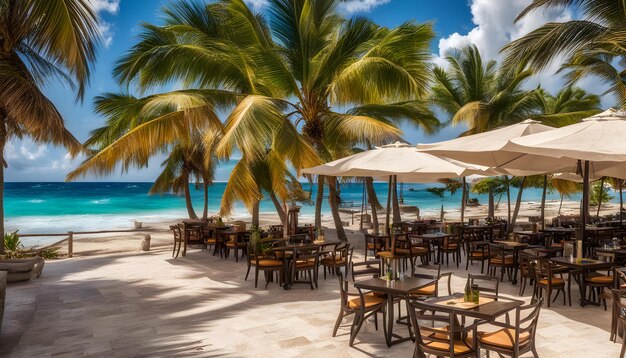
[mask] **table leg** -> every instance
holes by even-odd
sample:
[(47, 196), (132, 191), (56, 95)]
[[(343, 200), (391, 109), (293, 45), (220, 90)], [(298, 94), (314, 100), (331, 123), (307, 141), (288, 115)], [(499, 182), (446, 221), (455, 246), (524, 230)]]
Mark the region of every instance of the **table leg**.
[(586, 275), (584, 271), (583, 270), (580, 274), (579, 284), (580, 296), (581, 294), (580, 302), (580, 306), (583, 307), (587, 304), (585, 296), (586, 291), (586, 287), (585, 283)]
[(184, 231), (184, 243), (182, 257), (186, 256), (186, 252), (188, 240), (188, 231), (185, 226)]
[(519, 250), (515, 250), (514, 253), (514, 263), (512, 271), (513, 271), (512, 280), (512, 284), (515, 285), (517, 284), (518, 265), (518, 256)]
[(283, 271), (285, 276), (284, 279), (283, 289), (286, 290), (290, 290), (292, 286), (292, 276), (290, 270), (291, 265), (290, 264), (290, 260), (288, 260), (286, 251), (283, 251), (284, 270)]
[(389, 348), (392, 344), (393, 333), (394, 313), (394, 296), (388, 295), (387, 307), (386, 318), (387, 322), (384, 323), (386, 327), (385, 334), (386, 343)]

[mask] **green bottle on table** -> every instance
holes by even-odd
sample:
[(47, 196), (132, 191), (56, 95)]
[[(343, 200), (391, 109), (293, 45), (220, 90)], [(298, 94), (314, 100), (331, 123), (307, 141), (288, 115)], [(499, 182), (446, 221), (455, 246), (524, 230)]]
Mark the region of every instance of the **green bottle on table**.
[(464, 302), (471, 302), (472, 298), (471, 290), (470, 285), (470, 280), (468, 277), (466, 284), (464, 292)]

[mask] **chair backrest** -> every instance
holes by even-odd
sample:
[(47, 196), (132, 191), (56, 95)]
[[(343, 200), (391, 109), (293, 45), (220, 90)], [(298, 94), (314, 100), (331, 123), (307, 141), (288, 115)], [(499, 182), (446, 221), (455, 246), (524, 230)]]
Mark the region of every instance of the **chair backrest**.
[(295, 234), (289, 235), (289, 242), (296, 244), (305, 243), (307, 243), (308, 242), (310, 238), (308, 234), (304, 233), (299, 233), (301, 234)]
[(419, 278), (431, 279), (435, 280), (435, 288), (434, 297), (438, 297), (440, 282), (442, 279), (447, 278), (447, 294), (450, 295), (451, 293), (451, 279), (452, 273), (450, 272), (441, 274), (441, 263), (437, 265), (436, 275), (433, 269), (432, 272), (415, 273), (411, 276)]
[(351, 255), (350, 261), (351, 273), (353, 281), (354, 283), (358, 278), (363, 277), (371, 278), (380, 277), (380, 260), (371, 260), (359, 262), (354, 262)]
[(508, 327), (514, 329), (515, 333), (513, 336), (513, 356), (519, 356), (520, 342), (520, 335), (526, 333), (529, 335), (529, 342), (524, 342), (524, 346), (530, 344), (534, 346), (535, 335), (540, 312), (543, 302), (543, 298), (541, 298), (535, 302), (528, 305), (519, 307), (516, 309), (515, 320), (515, 325)]
[(468, 279), (470, 286), (477, 284), (479, 292), (484, 293), (482, 292), (491, 293), (494, 297), (495, 295), (496, 301), (499, 297), (499, 280), (497, 277), (485, 275), (477, 275), (468, 273)]
[(535, 257), (523, 251), (518, 253), (518, 257), (520, 272), (523, 277), (530, 278), (535, 278)]
[[(418, 300), (408, 299), (408, 308), (412, 326), (415, 331), (415, 344), (418, 351), (438, 356), (442, 356), (441, 349), (436, 350), (432, 348), (433, 344), (439, 348), (443, 345), (451, 348), (446, 356), (455, 357), (454, 348), (460, 344), (466, 345), (470, 352), (473, 350), (472, 345), (464, 340), (455, 339), (455, 337), (464, 336), (474, 328), (474, 325), (468, 325), (462, 328), (456, 321), (456, 315), (438, 312), (434, 312), (432, 306), (424, 302)], [(430, 325), (421, 324), (419, 321), (428, 322)]]
[(617, 278), (617, 286), (618, 288), (626, 284), (626, 273), (625, 268), (619, 268), (615, 267), (614, 269), (615, 273), (615, 277)]
[(615, 253), (609, 252), (604, 252), (595, 250), (597, 251), (595, 252), (596, 256), (599, 261), (608, 262), (614, 262), (615, 258)]
[(550, 284), (554, 275), (552, 271), (553, 271), (554, 266), (550, 264), (550, 263), (547, 259), (543, 258), (537, 258), (536, 260), (535, 271), (537, 279), (547, 278), (545, 279), (547, 279)]
[(365, 242), (366, 246), (369, 244), (371, 244), (373, 248), (376, 252), (383, 250), (385, 246), (386, 239), (388, 239), (388, 236), (382, 236), (369, 234), (365, 234)]
[(179, 225), (172, 225), (168, 227), (172, 230), (175, 242), (176, 241), (180, 241), (182, 236), (181, 233), (181, 229)]
[(503, 259), (503, 261), (506, 254), (506, 253), (504, 245), (493, 243), (489, 243), (487, 247), (489, 257), (499, 257)]
[(293, 266), (295, 269), (297, 261), (313, 261), (314, 265), (314, 269), (317, 269), (319, 261), (320, 247), (318, 246), (305, 246), (301, 247), (294, 248), (293, 254), (293, 258), (292, 260)]

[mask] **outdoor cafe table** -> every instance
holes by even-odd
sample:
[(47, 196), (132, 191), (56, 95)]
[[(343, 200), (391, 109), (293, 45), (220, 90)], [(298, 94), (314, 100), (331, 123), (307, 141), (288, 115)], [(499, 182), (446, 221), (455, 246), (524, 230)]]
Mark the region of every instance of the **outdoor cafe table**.
[(589, 301), (585, 298), (586, 286), (585, 280), (589, 272), (602, 269), (608, 269), (612, 267), (614, 263), (584, 258), (580, 260), (570, 257), (556, 257), (548, 259), (549, 262), (575, 270), (579, 273), (579, 286), (581, 298), (580, 301), (581, 308), (588, 304), (593, 304), (598, 305), (600, 304)]
[(451, 299), (463, 297), (463, 293), (456, 293), (452, 295), (433, 298), (427, 300), (424, 302), (432, 307), (433, 311), (448, 313), (473, 318), (487, 322), (494, 322), (497, 318), (514, 309), (523, 305), (524, 301), (506, 298), (494, 299), (497, 297), (490, 295), (481, 295), (481, 297), (493, 298), (494, 300), (472, 308), (464, 308), (460, 306), (448, 304), (440, 304)]
[(394, 313), (394, 298), (406, 299), (408, 293), (431, 285), (435, 283), (437, 279), (431, 279), (407, 276), (395, 281), (388, 281), (383, 278), (374, 278), (366, 280), (358, 281), (354, 283), (355, 289), (380, 292), (387, 294), (387, 308), (385, 316), (384, 331), (386, 343), (388, 347), (412, 339), (411, 337), (404, 337), (393, 333)]
[(292, 252), (296, 249), (301, 249), (305, 248), (318, 247), (336, 245), (342, 243), (342, 241), (336, 240), (331, 240), (315, 241), (308, 243), (289, 243), (286, 238), (284, 245), (274, 247), (270, 249), (270, 252), (283, 252), (282, 258), (283, 258), (285, 280), (284, 278), (283, 283), (284, 281), (283, 288), (285, 290), (290, 290), (292, 286), (292, 279), (290, 269), (291, 265), (290, 264), (292, 257), (294, 256), (285, 254), (287, 252)]

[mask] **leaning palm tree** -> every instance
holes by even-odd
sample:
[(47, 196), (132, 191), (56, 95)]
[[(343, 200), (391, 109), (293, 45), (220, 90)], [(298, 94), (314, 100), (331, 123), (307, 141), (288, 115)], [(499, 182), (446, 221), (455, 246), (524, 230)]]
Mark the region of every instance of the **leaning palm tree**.
[[(82, 99), (90, 76), (91, 66), (94, 60), (96, 46), (99, 40), (98, 18), (86, 0), (51, 1), (45, 0), (24, 0), (20, 1), (0, 0), (0, 100), (0, 163), (0, 233), (4, 233), (4, 211), (3, 202), (5, 161), (3, 155), (4, 147), (8, 140), (27, 136), (39, 143), (50, 143), (65, 146), (73, 156), (81, 150), (80, 144), (65, 127), (63, 119), (53, 104), (43, 94), (42, 87), (54, 80), (60, 80), (76, 91), (77, 99)], [(4, 244), (0, 242), (0, 253), (4, 253)]]
[(169, 155), (163, 164), (164, 169), (151, 190), (154, 193), (172, 190), (176, 193), (184, 193), (189, 218), (197, 218), (191, 202), (189, 183), (193, 176), (203, 181), (205, 193), (205, 208), (202, 216), (207, 216), (208, 204), (208, 185), (212, 180), (215, 163), (215, 158), (210, 154), (222, 132), (222, 125), (215, 112), (221, 106), (235, 101), (236, 96), (225, 91), (178, 90), (139, 98), (126, 94), (107, 93), (95, 99), (95, 110), (107, 118), (106, 125), (93, 131), (90, 138), (84, 144), (93, 153), (77, 168), (67, 175), (67, 180), (73, 180), (90, 172), (99, 175), (109, 174), (121, 166), (123, 172), (132, 167), (145, 167), (152, 156), (165, 152)]
[(620, 107), (626, 108), (626, 83), (624, 77), (626, 54), (626, 8), (622, 0), (534, 0), (518, 17), (516, 21), (527, 16), (533, 11), (539, 9), (561, 8), (565, 6), (575, 7), (580, 14), (580, 18), (564, 22), (550, 22), (507, 45), (504, 49), (506, 56), (505, 64), (513, 66), (520, 62), (528, 62), (531, 67), (539, 71), (546, 68), (554, 61), (566, 55), (566, 61), (561, 68), (568, 71), (569, 81), (573, 82), (588, 75), (596, 76), (610, 85), (608, 92), (614, 95)]
[[(339, 0), (271, 0), (266, 8), (266, 16), (255, 15), (242, 0), (222, 0), (208, 5), (185, 1), (169, 4), (164, 10), (165, 26), (144, 25), (139, 43), (119, 61), (114, 74), (121, 83), (136, 84), (141, 91), (175, 81), (189, 88), (224, 89), (241, 94), (242, 98), (228, 116), (225, 123), (225, 132), (216, 150), (220, 158), (227, 158), (237, 149), (248, 162), (241, 165), (242, 170), (265, 156), (269, 148), (276, 151), (298, 171), (316, 162), (332, 160), (346, 154), (353, 146), (368, 143), (383, 143), (399, 136), (398, 122), (407, 120), (431, 131), (437, 123), (426, 103), (420, 99), (425, 95), (429, 78), (430, 42), (433, 36), (432, 26), (405, 23), (395, 28), (382, 27), (361, 16), (345, 20), (336, 11)], [(336, 190), (334, 178), (317, 179), (322, 184), (326, 181), (329, 187), (332, 212), (340, 238), (345, 239), (334, 194)]]

